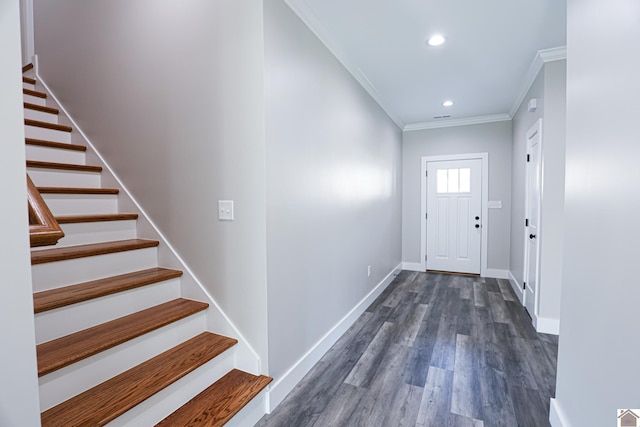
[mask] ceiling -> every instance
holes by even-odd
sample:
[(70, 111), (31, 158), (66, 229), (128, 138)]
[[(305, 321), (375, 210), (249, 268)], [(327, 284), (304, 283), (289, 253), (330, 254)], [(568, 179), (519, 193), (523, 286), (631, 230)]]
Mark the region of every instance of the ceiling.
[[(400, 127), (408, 130), (467, 123), (510, 119), (543, 61), (565, 57), (566, 33), (566, 0), (285, 0), (370, 93)], [(426, 40), (436, 32), (444, 35), (447, 43), (436, 47), (427, 46)], [(448, 108), (441, 106), (444, 100), (454, 100), (454, 105)], [(552, 49), (545, 53), (534, 62), (538, 51)], [(450, 118), (433, 118), (445, 115)]]

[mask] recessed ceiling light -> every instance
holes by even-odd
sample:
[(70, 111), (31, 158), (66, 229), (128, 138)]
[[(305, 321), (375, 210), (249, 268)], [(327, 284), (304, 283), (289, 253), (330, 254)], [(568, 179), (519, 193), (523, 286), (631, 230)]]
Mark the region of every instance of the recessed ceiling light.
[(450, 107), (454, 105), (454, 102), (450, 100), (447, 100), (442, 103), (442, 105), (445, 107)]
[(446, 41), (445, 37), (439, 34), (436, 34), (429, 38), (427, 42), (430, 46), (437, 46), (441, 45)]

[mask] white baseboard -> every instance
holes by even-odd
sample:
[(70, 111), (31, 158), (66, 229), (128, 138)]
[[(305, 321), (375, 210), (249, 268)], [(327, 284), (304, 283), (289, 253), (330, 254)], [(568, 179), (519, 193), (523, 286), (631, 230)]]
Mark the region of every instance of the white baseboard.
[(486, 268), (482, 273), (482, 277), (494, 278), (499, 279), (509, 279), (510, 271), (508, 270), (496, 269), (492, 269)]
[(559, 319), (543, 317), (537, 316), (535, 323), (536, 331), (540, 333), (544, 333), (548, 334), (559, 335), (559, 331), (560, 323)]
[(404, 262), (402, 262), (402, 268), (403, 270), (412, 271), (424, 272), (425, 270), (424, 266), (420, 263)]
[(571, 425), (568, 421), (564, 413), (561, 408), (560, 404), (557, 399), (551, 397), (550, 402), (550, 413), (549, 420), (552, 427), (571, 427)]
[(267, 404), (269, 413), (275, 409), (311, 369), (331, 347), (348, 329), (366, 309), (386, 288), (401, 271), (403, 264), (399, 264), (368, 294), (354, 307), (298, 360), (286, 373), (276, 380), (269, 388)]
[(518, 298), (520, 303), (523, 304), (523, 300), (524, 298), (522, 286), (519, 283), (515, 278), (511, 272), (509, 270), (508, 275), (508, 279), (515, 293)]

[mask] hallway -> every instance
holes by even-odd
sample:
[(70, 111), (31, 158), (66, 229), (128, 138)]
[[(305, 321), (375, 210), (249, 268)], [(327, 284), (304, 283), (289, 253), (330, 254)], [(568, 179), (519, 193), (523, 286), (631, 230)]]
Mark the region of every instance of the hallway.
[(273, 413), (264, 417), (257, 425), (261, 427), (290, 426), (450, 426), (454, 427), (477, 426), (549, 426), (549, 399), (554, 395), (558, 337), (535, 333), (528, 316), (516, 298), (508, 282), (503, 280), (403, 271), (329, 351)]

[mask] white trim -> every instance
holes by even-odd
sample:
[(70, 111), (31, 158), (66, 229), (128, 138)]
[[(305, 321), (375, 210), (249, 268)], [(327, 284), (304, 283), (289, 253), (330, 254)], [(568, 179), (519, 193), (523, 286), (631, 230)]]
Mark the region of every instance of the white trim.
[(387, 287), (401, 270), (402, 264), (399, 264), (377, 285), (319, 340), (296, 362), (279, 378), (275, 380), (269, 388), (268, 396), (268, 412), (272, 412), (332, 346), (348, 329), (366, 309)]
[(423, 272), (426, 270), (423, 268), (423, 264), (419, 263), (407, 262), (402, 262), (402, 270)]
[(537, 77), (543, 66), (547, 62), (549, 62), (566, 59), (567, 57), (567, 50), (565, 46), (538, 51), (535, 56), (524, 79), (522, 87), (509, 112), (509, 117), (514, 117), (523, 101)]
[(396, 125), (402, 130), (405, 125), (386, 102), (366, 76), (358, 67), (349, 60), (347, 55), (338, 48), (339, 44), (334, 42), (330, 34), (310, 6), (305, 2), (295, 2), (291, 0), (284, 0), (289, 7), (304, 23), (345, 68), (360, 84), (379, 105)]
[(495, 115), (479, 116), (466, 118), (442, 120), (431, 122), (416, 123), (405, 125), (403, 129), (404, 132), (411, 131), (450, 127), (497, 122), (508, 121), (513, 118), (507, 114), (497, 114)]
[(522, 286), (513, 275), (511, 271), (509, 271), (509, 275), (508, 279), (514, 292), (518, 298), (519, 302), (522, 304), (524, 303)]
[(121, 189), (135, 206), (146, 221), (151, 226), (162, 242), (181, 265), (185, 275), (188, 275), (199, 288), (202, 293), (206, 296), (211, 304), (232, 330), (241, 345), (248, 350), (255, 359), (257, 369), (261, 374), (263, 369), (260, 356), (223, 310), (221, 307), (183, 259), (169, 242), (156, 225), (150, 218), (141, 206), (99, 152), (88, 137), (60, 102), (54, 93), (53, 93), (39, 73), (38, 60), (37, 55), (34, 54), (33, 63), (37, 79), (56, 103), (60, 110), (66, 115), (74, 129), (80, 134), (111, 175)]
[(550, 413), (549, 420), (552, 427), (572, 427), (568, 420), (559, 402), (556, 398), (550, 398)]
[(483, 225), (482, 230), (481, 255), (481, 276), (487, 277), (488, 265), (488, 257), (487, 257), (488, 243), (488, 153), (476, 153), (433, 156), (425, 156), (421, 157), (421, 195), (420, 218), (421, 222), (420, 233), (421, 245), (420, 262), (422, 267), (422, 271), (426, 270), (426, 264), (425, 259), (427, 250), (426, 231), (427, 177), (426, 178), (427, 163), (431, 162), (440, 161), (479, 159), (482, 161), (482, 193), (481, 197)]
[(560, 323), (559, 319), (551, 318), (536, 316), (535, 321), (535, 327), (537, 332), (542, 333), (555, 335), (559, 335), (559, 331)]
[(509, 270), (497, 269), (491, 269), (487, 268), (482, 275), (482, 277), (501, 279), (509, 279), (510, 274)]

